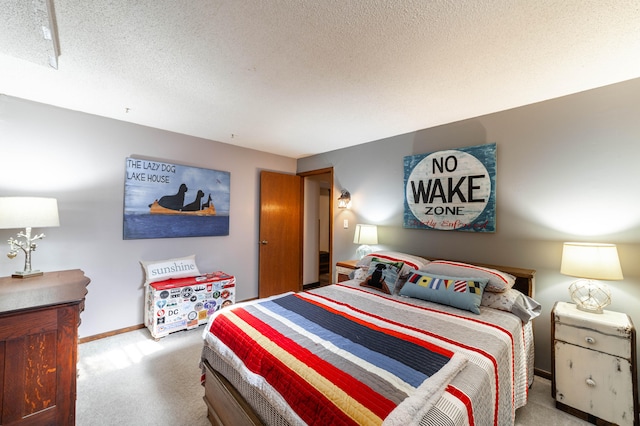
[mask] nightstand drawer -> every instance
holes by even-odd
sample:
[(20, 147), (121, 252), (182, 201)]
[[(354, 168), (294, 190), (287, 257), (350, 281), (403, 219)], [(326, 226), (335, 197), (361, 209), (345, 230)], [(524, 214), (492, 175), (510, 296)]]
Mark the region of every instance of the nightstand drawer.
[(603, 334), (593, 330), (571, 326), (560, 323), (556, 323), (555, 327), (555, 339), (586, 348), (629, 359), (631, 358), (631, 346), (628, 338)]
[(555, 353), (556, 367), (555, 372), (556, 400), (571, 407), (620, 425), (632, 425), (634, 418), (634, 403), (633, 398), (632, 367), (628, 360), (611, 356), (600, 352), (587, 349), (559, 341), (555, 342)]

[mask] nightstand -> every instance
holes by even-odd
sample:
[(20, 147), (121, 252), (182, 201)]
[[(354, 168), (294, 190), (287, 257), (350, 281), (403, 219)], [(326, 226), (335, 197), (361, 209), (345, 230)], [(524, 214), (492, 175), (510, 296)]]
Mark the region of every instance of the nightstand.
[(573, 304), (558, 301), (551, 312), (552, 356), (552, 396), (556, 401), (556, 407), (585, 420), (599, 424), (638, 425), (638, 397), (635, 330), (629, 315), (605, 310), (601, 315), (581, 311)]
[(336, 262), (336, 270), (337, 282), (341, 282), (349, 280), (349, 274), (355, 270), (358, 260), (348, 260), (344, 261)]

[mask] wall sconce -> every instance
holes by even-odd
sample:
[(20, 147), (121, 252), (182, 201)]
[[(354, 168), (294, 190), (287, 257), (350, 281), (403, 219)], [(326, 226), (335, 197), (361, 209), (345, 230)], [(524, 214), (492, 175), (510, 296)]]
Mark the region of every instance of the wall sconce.
[(7, 241), (11, 248), (7, 256), (12, 259), (18, 254), (18, 249), (22, 250), (25, 254), (24, 272), (17, 271), (11, 277), (18, 278), (25, 278), (44, 274), (37, 270), (32, 270), (31, 263), (31, 253), (35, 250), (37, 246), (34, 241), (44, 238), (44, 234), (31, 235), (32, 227), (48, 227), (59, 226), (59, 222), (57, 200), (53, 198), (25, 197), (0, 197), (0, 229), (4, 229), (25, 228), (25, 231), (17, 234), (18, 238), (23, 237), (24, 241), (12, 238)]
[(339, 198), (338, 199), (338, 208), (345, 208), (349, 209), (351, 206), (351, 197), (349, 191), (343, 189)]
[(373, 252), (373, 249), (368, 245), (373, 244), (373, 245), (378, 244), (377, 226), (373, 225), (357, 224), (355, 228), (354, 244), (360, 244), (360, 247), (357, 249), (356, 254), (357, 258), (360, 259)]
[(563, 252), (560, 272), (565, 275), (577, 277), (585, 279), (576, 281), (570, 285), (569, 290), (571, 298), (580, 310), (602, 314), (603, 308), (611, 304), (611, 294), (609, 288), (604, 284), (594, 280), (622, 280), (623, 277), (618, 255), (617, 248), (614, 244), (582, 243), (569, 242), (563, 244)]

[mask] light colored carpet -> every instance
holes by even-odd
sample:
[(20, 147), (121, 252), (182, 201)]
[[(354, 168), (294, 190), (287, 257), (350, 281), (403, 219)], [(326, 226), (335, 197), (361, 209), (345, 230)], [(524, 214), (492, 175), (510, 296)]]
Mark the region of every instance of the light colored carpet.
[[(177, 332), (155, 342), (146, 328), (82, 344), (79, 347), (78, 379), (77, 384), (77, 426), (111, 425), (126, 426), (132, 425), (141, 426), (192, 426), (209, 425), (206, 415), (206, 407), (203, 401), (204, 389), (200, 384), (200, 370), (198, 365), (202, 344), (201, 336), (204, 326), (193, 330)], [(551, 393), (551, 385), (548, 380), (536, 377), (530, 393), (529, 403), (517, 411), (515, 425), (520, 426), (588, 425), (588, 423), (555, 409)]]
[(200, 384), (201, 373), (198, 364), (202, 347), (201, 328), (174, 333), (157, 341), (153, 339), (147, 329), (137, 330), (79, 345), (76, 416), (78, 426), (111, 425), (127, 426), (132, 425), (140, 426), (153, 425), (192, 426), (209, 425), (206, 415), (206, 407), (203, 399), (204, 389)]
[(555, 402), (551, 395), (551, 383), (549, 380), (535, 376), (533, 385), (530, 390), (528, 404), (516, 411), (515, 426), (582, 426), (591, 424), (555, 408)]

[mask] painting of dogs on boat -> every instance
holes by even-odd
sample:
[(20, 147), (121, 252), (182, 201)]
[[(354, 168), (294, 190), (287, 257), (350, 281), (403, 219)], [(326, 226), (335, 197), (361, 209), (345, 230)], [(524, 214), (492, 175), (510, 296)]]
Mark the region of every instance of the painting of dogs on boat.
[(173, 238), (178, 237), (223, 236), (229, 235), (230, 183), (230, 176), (229, 172), (127, 157), (125, 178), (123, 239)]

